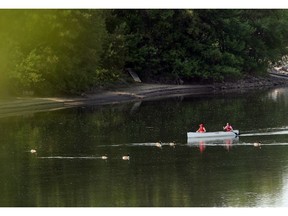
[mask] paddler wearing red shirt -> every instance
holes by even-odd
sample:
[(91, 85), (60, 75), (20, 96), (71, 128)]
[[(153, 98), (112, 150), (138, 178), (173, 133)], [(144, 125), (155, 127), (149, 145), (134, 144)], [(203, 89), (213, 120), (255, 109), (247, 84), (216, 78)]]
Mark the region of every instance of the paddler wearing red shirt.
[(226, 126), (223, 127), (223, 130), (227, 131), (225, 132), (229, 132), (233, 131), (233, 130), (232, 126), (228, 123), (227, 122)]
[(206, 132), (206, 130), (203, 124), (200, 124), (199, 127), (199, 129), (195, 132), (204, 133)]

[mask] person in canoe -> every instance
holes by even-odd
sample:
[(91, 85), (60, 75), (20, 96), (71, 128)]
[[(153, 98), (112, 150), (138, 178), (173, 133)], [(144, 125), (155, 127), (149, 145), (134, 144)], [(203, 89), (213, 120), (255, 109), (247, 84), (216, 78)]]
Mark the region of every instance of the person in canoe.
[(232, 126), (228, 123), (227, 122), (226, 126), (223, 127), (223, 131), (224, 130), (227, 132), (233, 132), (233, 130)]
[(206, 130), (203, 124), (201, 124), (200, 123), (199, 128), (196, 132), (201, 133), (205, 133), (206, 131)]

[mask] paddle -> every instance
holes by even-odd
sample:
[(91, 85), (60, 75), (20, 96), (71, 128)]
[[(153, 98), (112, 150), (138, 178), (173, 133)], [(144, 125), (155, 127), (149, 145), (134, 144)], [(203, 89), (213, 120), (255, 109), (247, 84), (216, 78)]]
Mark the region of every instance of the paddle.
[(239, 134), (233, 131), (230, 132), (233, 132), (236, 136), (236, 137), (240, 135), (240, 132)]
[[(228, 131), (234, 133), (236, 137), (240, 135), (240, 131), (239, 134), (233, 131), (233, 128), (232, 131)], [(225, 127), (223, 127), (224, 132), (225, 131)]]

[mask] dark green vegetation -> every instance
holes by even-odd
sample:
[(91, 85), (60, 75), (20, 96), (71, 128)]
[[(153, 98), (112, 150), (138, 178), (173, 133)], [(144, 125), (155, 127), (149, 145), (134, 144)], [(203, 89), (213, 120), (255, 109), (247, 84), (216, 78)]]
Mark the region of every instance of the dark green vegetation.
[(279, 60), (282, 56), (287, 55), (288, 35), (288, 10), (217, 10), (213, 9), (197, 10), (109, 10), (0, 10), (0, 95), (7, 92), (17, 94), (32, 91), (38, 94), (76, 94), (92, 89), (101, 85), (109, 84), (127, 79), (126, 68), (131, 68), (138, 73), (141, 79), (145, 81), (177, 83), (181, 80), (188, 82), (203, 81), (207, 82), (222, 81), (241, 78), (244, 74), (255, 75), (265, 75), (268, 67)]

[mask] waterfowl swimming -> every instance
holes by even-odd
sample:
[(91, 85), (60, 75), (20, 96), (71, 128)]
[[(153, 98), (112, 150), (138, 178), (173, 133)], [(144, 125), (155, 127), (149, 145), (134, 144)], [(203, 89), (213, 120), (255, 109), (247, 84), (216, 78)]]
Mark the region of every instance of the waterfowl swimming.
[(104, 155), (105, 156), (101, 156), (101, 159), (105, 160), (109, 158), (108, 157)]
[(122, 159), (125, 160), (130, 160), (130, 158), (129, 154), (125, 156), (122, 156)]
[(35, 149), (31, 149), (30, 152), (31, 153), (33, 154), (37, 152)]
[(156, 147), (157, 147), (161, 148), (162, 146), (161, 142), (162, 141), (158, 142), (155, 143)]
[(176, 143), (175, 145), (175, 141), (171, 142), (170, 141), (169, 146), (175, 147)]

